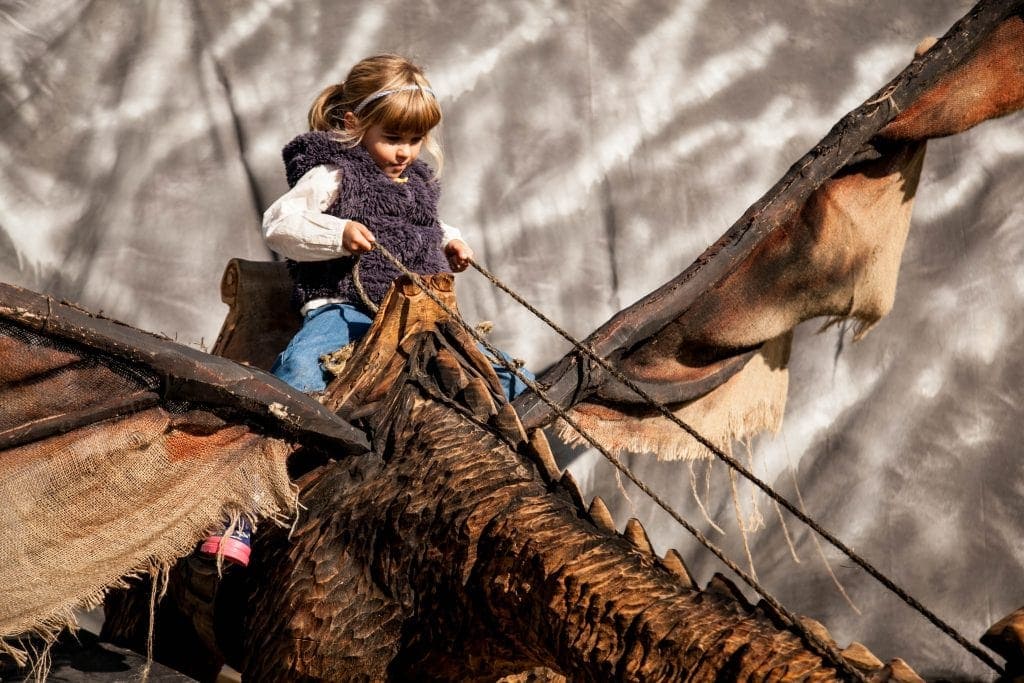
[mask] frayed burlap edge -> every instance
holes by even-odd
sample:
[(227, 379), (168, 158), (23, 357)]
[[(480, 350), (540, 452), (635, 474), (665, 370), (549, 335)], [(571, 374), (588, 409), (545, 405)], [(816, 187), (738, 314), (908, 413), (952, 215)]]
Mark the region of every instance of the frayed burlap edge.
[[(718, 448), (731, 455), (733, 441), (743, 441), (764, 430), (778, 431), (781, 427), (788, 386), (788, 371), (786, 366), (792, 335), (787, 333), (764, 344), (761, 350), (735, 375), (712, 392), (673, 411), (674, 415)], [(660, 415), (642, 418), (624, 415), (617, 419), (607, 419), (606, 412), (589, 412), (587, 404), (582, 404), (571, 411), (572, 417), (603, 445), (615, 452), (654, 453), (659, 460), (691, 460), (712, 458), (714, 453), (666, 418)], [(571, 445), (586, 444), (585, 440), (562, 419), (556, 423), (557, 435)]]
[[(203, 500), (167, 528), (156, 541), (145, 546), (147, 551), (143, 559), (126, 558), (126, 564), (111, 568), (109, 579), (90, 590), (69, 597), (57, 608), (6, 624), (0, 635), (0, 656), (7, 656), (19, 667), (30, 667), (28, 677), (40, 681), (47, 677), (50, 665), (49, 650), (65, 628), (75, 633), (79, 627), (76, 612), (101, 606), (109, 590), (128, 587), (127, 579), (154, 574), (165, 575), (179, 559), (192, 553), (199, 542), (228, 517), (233, 528), (243, 516), (254, 525), (261, 520), (289, 527), (298, 508), (298, 492), (288, 476), (285, 461), (292, 448), (283, 441), (265, 439), (255, 453), (245, 459), (219, 487), (220, 495)], [(42, 647), (36, 647), (36, 641), (42, 641)]]

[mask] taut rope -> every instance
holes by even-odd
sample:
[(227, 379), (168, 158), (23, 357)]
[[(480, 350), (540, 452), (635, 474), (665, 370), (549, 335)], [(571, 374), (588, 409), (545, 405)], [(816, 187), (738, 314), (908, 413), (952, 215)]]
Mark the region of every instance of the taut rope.
[[(868, 573), (899, 598), (959, 644), (963, 648), (998, 673), (1003, 674), (1004, 670), (989, 654), (969, 641), (958, 631), (935, 614), (879, 570), (763, 481), (732, 457), (713, 444), (691, 427), (682, 421), (663, 404), (652, 397), (632, 381), (547, 317), (482, 266), (474, 261), (472, 265), (490, 282), (505, 292), (573, 345), (575, 349), (584, 355), (643, 399), (648, 404), (704, 446), (734, 470), (750, 481)], [(552, 404), (542, 396), (545, 403)]]
[(811, 648), (816, 650), (854, 680), (866, 682), (868, 678), (851, 666), (833, 646), (823, 641), (807, 629), (794, 614), (787, 609), (756, 580), (745, 572), (724, 554), (720, 549), (647, 486), (624, 464), (593, 437), (564, 410), (552, 401), (538, 384), (529, 378), (512, 362), (505, 359), (501, 353), (455, 311), (442, 301), (417, 274), (408, 269), (379, 242), (375, 242), (373, 247), (417, 284), (425, 294), (490, 353), (507, 369), (514, 374), (539, 396), (552, 410), (633, 483), (757, 593), (773, 608), (789, 622), (791, 627)]
[[(1004, 669), (987, 653), (979, 648), (850, 548), (738, 462), (677, 417), (663, 404), (652, 397), (581, 342), (568, 333), (475, 261), (470, 262), (490, 282), (504, 291), (570, 343), (573, 347), (634, 392), (652, 407), (704, 446), (730, 467), (754, 484), (850, 559), (963, 648), (999, 674), (1004, 674)], [(723, 552), (648, 487), (626, 466), (553, 401), (537, 383), (525, 376), (515, 364), (506, 360), (482, 335), (431, 291), (418, 274), (411, 271), (383, 246), (374, 241), (373, 247), (416, 283), (434, 302), (460, 325), (502, 365), (522, 381), (563, 420), (615, 467), (789, 621), (791, 625), (809, 645), (823, 653), (844, 671), (858, 680), (867, 680), (860, 672), (852, 668), (832, 646), (822, 641), (804, 627), (799, 620), (761, 586), (759, 582), (726, 557)]]

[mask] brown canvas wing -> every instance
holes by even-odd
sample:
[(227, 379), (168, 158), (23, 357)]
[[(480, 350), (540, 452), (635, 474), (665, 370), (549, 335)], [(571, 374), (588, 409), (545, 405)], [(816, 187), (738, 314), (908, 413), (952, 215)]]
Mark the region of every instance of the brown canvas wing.
[[(0, 536), (0, 642), (33, 632), (49, 636), (73, 621), (73, 608), (98, 603), (104, 591), (132, 573), (163, 566), (190, 552), (203, 534), (222, 521), (226, 512), (282, 520), (293, 510), (295, 495), (285, 465), (294, 443), (307, 443), (339, 455), (366, 451), (365, 436), (315, 402), (268, 375), (90, 314), (13, 286), (0, 285), (0, 496), (5, 501)], [(6, 644), (7, 653), (22, 658), (16, 648)]]
[(1021, 109), (1024, 104), (1024, 18), (1018, 5), (1017, 9), (985, 36), (969, 58), (946, 72), (927, 90), (879, 132), (879, 138), (899, 140), (922, 140), (956, 134), (987, 120), (1007, 115)]
[[(715, 286), (702, 293), (690, 308), (653, 336), (617, 358), (617, 368), (633, 380), (660, 387), (704, 377), (714, 381), (731, 362), (738, 370), (696, 397), (669, 403), (676, 415), (722, 449), (766, 429), (779, 429), (787, 393), (791, 330), (802, 321), (817, 317), (855, 320), (855, 338), (859, 338), (892, 308), (900, 261), (910, 225), (911, 210), (924, 156), (924, 143), (907, 143), (896, 146), (882, 157), (852, 166), (822, 184), (791, 223), (769, 234)], [(702, 446), (652, 409), (641, 404), (638, 396), (620, 382), (607, 382), (597, 388), (592, 399), (574, 407), (574, 416), (607, 444), (622, 450), (656, 452), (662, 459), (710, 457)], [(564, 437), (575, 441), (575, 433), (565, 429)]]
[[(1021, 76), (1024, 71), (1024, 2), (983, 2), (862, 106), (847, 115), (716, 243), (679, 276), (613, 317), (586, 340), (587, 345), (656, 400), (661, 401), (720, 446), (757, 431), (778, 426), (786, 394), (786, 366), (791, 329), (801, 321), (823, 316), (830, 320), (853, 319), (858, 338), (890, 310), (927, 138), (958, 132), (986, 119), (1007, 114), (1024, 106)], [(657, 450), (664, 457), (688, 457), (707, 453), (648, 407), (643, 399), (580, 354), (570, 353), (540, 379), (550, 386), (550, 395), (614, 449)], [(554, 419), (551, 409), (529, 393), (515, 402), (525, 424), (532, 428)]]

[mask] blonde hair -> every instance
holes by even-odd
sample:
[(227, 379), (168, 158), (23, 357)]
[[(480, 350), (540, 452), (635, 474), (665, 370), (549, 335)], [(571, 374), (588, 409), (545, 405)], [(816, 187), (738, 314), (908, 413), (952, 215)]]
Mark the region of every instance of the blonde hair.
[[(369, 128), (377, 124), (389, 132), (423, 137), (424, 145), (433, 157), (439, 174), (443, 163), (443, 157), (440, 147), (431, 132), (441, 122), (441, 111), (435, 96), (420, 88), (431, 88), (422, 69), (405, 58), (394, 54), (380, 54), (362, 60), (354, 65), (343, 82), (326, 87), (311, 105), (308, 115), (310, 130), (333, 132), (341, 142), (353, 146), (358, 145)], [(367, 98), (383, 90), (395, 90), (404, 86), (418, 86), (422, 87), (392, 93), (367, 103), (364, 109), (355, 117), (354, 110)], [(347, 127), (344, 117), (351, 111), (356, 119), (355, 124)]]

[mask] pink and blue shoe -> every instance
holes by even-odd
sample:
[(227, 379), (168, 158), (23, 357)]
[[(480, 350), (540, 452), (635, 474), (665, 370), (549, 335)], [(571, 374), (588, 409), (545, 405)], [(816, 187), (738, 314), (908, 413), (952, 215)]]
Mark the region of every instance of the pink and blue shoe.
[(200, 546), (199, 552), (206, 555), (215, 557), (222, 553), (224, 558), (235, 564), (244, 567), (248, 565), (251, 553), (251, 538), (252, 528), (246, 519), (241, 518), (232, 533), (226, 536), (223, 533), (207, 537)]

